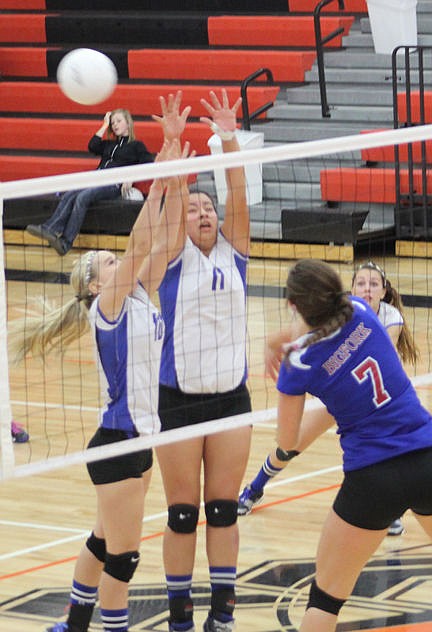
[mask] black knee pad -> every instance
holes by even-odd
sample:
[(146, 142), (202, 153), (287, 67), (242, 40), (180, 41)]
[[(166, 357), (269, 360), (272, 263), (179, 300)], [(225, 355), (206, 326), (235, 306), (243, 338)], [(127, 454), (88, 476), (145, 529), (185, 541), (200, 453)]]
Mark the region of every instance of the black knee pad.
[(211, 608), (210, 615), (216, 615), (216, 619), (218, 613), (222, 613), (232, 615), (234, 611), (236, 600), (235, 592), (233, 588), (228, 589), (221, 589), (212, 591), (211, 600)]
[(86, 541), (86, 545), (90, 552), (101, 562), (105, 562), (106, 548), (106, 544), (105, 539), (96, 537), (93, 531)]
[(344, 604), (345, 600), (336, 598), (326, 593), (318, 587), (314, 578), (311, 585), (308, 604), (306, 609), (313, 607), (337, 616), (340, 610)]
[(114, 555), (107, 552), (105, 562), (104, 571), (109, 575), (120, 581), (127, 583), (132, 579), (140, 559), (140, 553), (137, 551), (131, 551), (120, 554)]
[(175, 597), (169, 599), (170, 623), (175, 622), (180, 623), (184, 623), (193, 620), (193, 603), (191, 597)]
[(291, 450), (287, 451), (283, 450), (278, 446), (276, 450), (276, 456), (280, 461), (287, 462), (289, 461), (300, 453), (296, 450)]
[(238, 515), (237, 511), (238, 507), (238, 501), (236, 501), (221, 499), (211, 501), (205, 504), (205, 511), (208, 524), (213, 527), (229, 527), (237, 522)]
[(168, 507), (168, 525), (173, 532), (184, 534), (190, 534), (195, 532), (197, 526), (199, 513), (199, 508), (190, 504), (182, 504), (175, 504)]

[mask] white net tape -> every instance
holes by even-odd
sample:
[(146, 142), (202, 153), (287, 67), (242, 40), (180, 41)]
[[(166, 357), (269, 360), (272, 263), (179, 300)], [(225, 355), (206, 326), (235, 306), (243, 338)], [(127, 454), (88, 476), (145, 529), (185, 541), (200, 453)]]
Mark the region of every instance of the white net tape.
[[(224, 154), (114, 169), (78, 173), (49, 177), (6, 182), (0, 183), (0, 196), (2, 200), (32, 196), (72, 189), (113, 184), (122, 181), (141, 181), (171, 175), (195, 174), (223, 168), (292, 160), (357, 150), (426, 140), (432, 137), (432, 124), (410, 128), (386, 131), (255, 149)], [(14, 465), (12, 445), (10, 441), (10, 426), (11, 416), (8, 375), (5, 364), (0, 386), (1, 472), (3, 478), (27, 476), (76, 464), (119, 455), (126, 452), (163, 445), (256, 423), (266, 423), (275, 419), (276, 410), (271, 408), (233, 417), (216, 420), (147, 437), (140, 437), (129, 441), (58, 456), (54, 456), (21, 465)], [(0, 311), (1, 326), (0, 343), (0, 357), (7, 358), (6, 325), (6, 302), (4, 268), (4, 256), (2, 248), (1, 261), (2, 267), (0, 288), (2, 304)], [(412, 378), (416, 386), (427, 385), (432, 382), (432, 373)], [(312, 400), (307, 402), (307, 409), (322, 404)]]

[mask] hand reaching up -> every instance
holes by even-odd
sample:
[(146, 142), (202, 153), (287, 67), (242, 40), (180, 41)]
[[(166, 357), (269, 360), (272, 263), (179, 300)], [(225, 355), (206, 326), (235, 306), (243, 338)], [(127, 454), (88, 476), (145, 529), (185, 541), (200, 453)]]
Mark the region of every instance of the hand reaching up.
[(162, 116), (154, 115), (153, 114), (152, 119), (159, 123), (162, 127), (165, 139), (169, 141), (180, 138), (185, 128), (187, 120), (191, 110), (191, 106), (187, 106), (180, 112), (181, 103), (183, 94), (180, 90), (174, 95), (171, 92), (166, 100), (163, 96), (158, 97), (161, 107)]
[(227, 93), (225, 89), (222, 89), (222, 100), (218, 98), (214, 91), (210, 92), (211, 103), (204, 99), (201, 99), (201, 103), (208, 112), (211, 118), (207, 117), (200, 117), (200, 121), (207, 124), (215, 133), (220, 135), (223, 140), (231, 140), (236, 129), (237, 113), (242, 101), (240, 96), (234, 104), (230, 107)]

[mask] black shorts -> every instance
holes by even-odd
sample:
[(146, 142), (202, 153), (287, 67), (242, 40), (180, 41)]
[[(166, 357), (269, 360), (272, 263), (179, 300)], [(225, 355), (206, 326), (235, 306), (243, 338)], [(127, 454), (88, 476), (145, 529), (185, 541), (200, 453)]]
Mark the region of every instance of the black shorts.
[[(127, 453), (118, 456), (87, 463), (87, 469), (90, 477), (94, 485), (112, 483), (132, 478), (141, 478), (142, 473), (150, 469), (153, 463), (153, 454), (151, 449), (144, 450)], [(87, 447), (89, 448), (106, 445), (120, 441), (130, 439), (124, 431), (107, 429), (99, 427)]]
[(179, 390), (160, 385), (159, 390), (159, 413), (162, 431), (169, 430), (244, 413), (251, 412), (251, 404), (250, 395), (246, 385), (241, 385), (235, 389), (226, 393), (206, 394), (186, 394)]
[(379, 530), (387, 528), (395, 519), (400, 518), (407, 509), (421, 515), (432, 515), (432, 448), (427, 448), (410, 452), (355, 471), (346, 472), (342, 486), (334, 502), (333, 509), (341, 518), (350, 524), (364, 529)]

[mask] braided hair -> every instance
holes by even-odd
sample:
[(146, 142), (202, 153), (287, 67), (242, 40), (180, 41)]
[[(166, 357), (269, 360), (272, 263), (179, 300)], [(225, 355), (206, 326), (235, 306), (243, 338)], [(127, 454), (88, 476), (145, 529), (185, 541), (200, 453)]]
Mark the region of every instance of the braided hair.
[(294, 305), (304, 320), (312, 329), (311, 335), (307, 336), (300, 348), (305, 348), (328, 336), (342, 327), (352, 318), (353, 306), (347, 294), (343, 289), (342, 282), (339, 276), (330, 265), (320, 260), (310, 259), (305, 259), (297, 262), (288, 274), (286, 293), (287, 301)]

